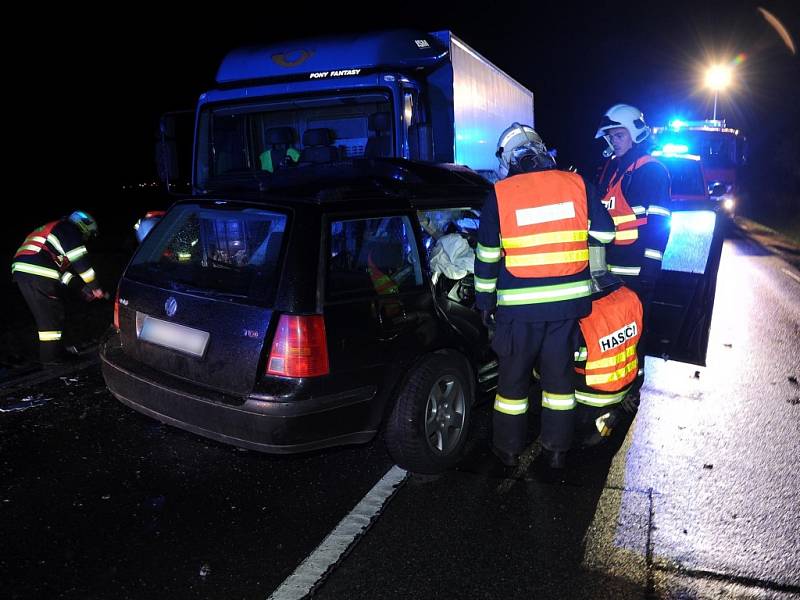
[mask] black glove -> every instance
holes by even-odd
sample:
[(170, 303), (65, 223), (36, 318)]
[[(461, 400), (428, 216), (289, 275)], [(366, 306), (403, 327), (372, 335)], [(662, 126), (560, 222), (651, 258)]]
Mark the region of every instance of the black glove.
[(494, 329), (496, 326), (496, 322), (494, 316), (494, 310), (487, 310), (485, 309), (481, 311), (481, 316), (483, 324), (489, 329)]

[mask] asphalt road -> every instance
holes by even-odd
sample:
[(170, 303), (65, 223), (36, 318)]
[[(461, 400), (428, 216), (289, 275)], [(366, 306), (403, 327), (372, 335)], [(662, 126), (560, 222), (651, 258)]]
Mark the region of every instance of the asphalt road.
[[(362, 501), (393, 466), (379, 438), (371, 444), (292, 457), (275, 457), (231, 448), (155, 422), (124, 407), (107, 392), (95, 362), (52, 378), (31, 374), (23, 387), (0, 389), (0, 589), (6, 598), (232, 598), (284, 600), (296, 596), (283, 582), (307, 579), (315, 597), (329, 599), (426, 598), (800, 598), (800, 351), (800, 272), (756, 243), (737, 235), (724, 244), (707, 368), (649, 359), (642, 409), (616, 452), (575, 453), (563, 481), (543, 481), (533, 468), (508, 474), (488, 454), (490, 406), (478, 407), (468, 454), (460, 468), (436, 477), (408, 476), (378, 500)], [(357, 523), (355, 543), (346, 543), (344, 556), (327, 550), (331, 532), (342, 523)]]

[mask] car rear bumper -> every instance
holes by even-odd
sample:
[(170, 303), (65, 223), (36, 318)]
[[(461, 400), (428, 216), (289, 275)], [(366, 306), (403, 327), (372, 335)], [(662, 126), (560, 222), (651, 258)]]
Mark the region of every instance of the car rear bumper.
[(174, 379), (162, 376), (147, 367), (134, 362), (119, 351), (103, 346), (100, 354), (104, 379), (110, 391), (122, 403), (139, 412), (168, 424), (217, 441), (262, 452), (283, 454), (303, 452), (326, 447), (367, 442), (374, 437), (377, 429), (368, 426), (374, 419), (373, 401), (377, 390), (375, 386), (367, 386), (329, 395), (300, 400), (272, 400), (263, 395), (247, 397), (236, 403), (214, 398), (214, 392), (205, 393), (196, 386), (184, 385)]

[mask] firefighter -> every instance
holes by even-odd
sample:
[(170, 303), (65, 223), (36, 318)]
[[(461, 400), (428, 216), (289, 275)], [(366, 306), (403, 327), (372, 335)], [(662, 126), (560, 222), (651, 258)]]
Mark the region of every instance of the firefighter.
[(584, 437), (582, 445), (591, 447), (605, 441), (618, 423), (614, 409), (620, 405), (638, 376), (639, 360), (637, 350), (643, 327), (641, 302), (634, 292), (623, 285), (619, 278), (608, 273), (605, 264), (605, 248), (590, 247), (590, 266), (595, 292), (593, 297), (591, 314), (579, 320), (581, 345), (575, 354), (577, 425)]
[(64, 304), (65, 290), (73, 280), (82, 283), (81, 293), (87, 301), (104, 297), (105, 293), (99, 286), (85, 246), (86, 241), (97, 235), (98, 228), (95, 220), (84, 211), (76, 211), (65, 218), (47, 223), (30, 233), (16, 253), (12, 265), (12, 273), (29, 308), (34, 316), (38, 331), (40, 360), (43, 365), (50, 366), (68, 362), (70, 358), (62, 342), (62, 337), (65, 314)]
[(594, 138), (604, 138), (609, 146), (603, 153), (608, 159), (603, 168), (599, 183), (603, 203), (614, 221), (616, 232), (615, 240), (607, 249), (608, 270), (622, 279), (624, 284), (637, 294), (643, 307), (643, 338), (639, 342), (639, 371), (637, 377), (623, 401), (611, 414), (615, 420), (622, 417), (631, 418), (638, 409), (641, 388), (644, 381), (644, 355), (650, 309), (670, 229), (670, 179), (667, 169), (649, 154), (647, 141), (650, 131), (639, 108), (624, 104), (617, 104), (607, 110)]
[(487, 325), (496, 309), (496, 328), (492, 344), (499, 360), (499, 377), (493, 415), (493, 453), (507, 466), (515, 466), (526, 441), (528, 398), (534, 364), (537, 360), (541, 374), (542, 412), (541, 441), (545, 468), (562, 469), (573, 435), (575, 399), (573, 381), (573, 358), (577, 343), (577, 320), (590, 312), (592, 290), (588, 262), (588, 235), (608, 244), (613, 238), (613, 223), (592, 190), (579, 174), (555, 170), (555, 163), (538, 134), (530, 126), (513, 123), (500, 137), (497, 148), (502, 178), (488, 197), (481, 214), (475, 265), (476, 305)]

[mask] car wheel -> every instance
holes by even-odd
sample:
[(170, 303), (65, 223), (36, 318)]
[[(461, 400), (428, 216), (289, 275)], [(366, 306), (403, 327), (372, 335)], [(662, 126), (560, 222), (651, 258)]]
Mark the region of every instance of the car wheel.
[(414, 369), (403, 386), (386, 426), (386, 443), (389, 453), (398, 465), (410, 471), (422, 473), (437, 473), (443, 471), (457, 463), (465, 444), (470, 420), (473, 391), (473, 387), (465, 368), (457, 359), (442, 355), (432, 355)]

